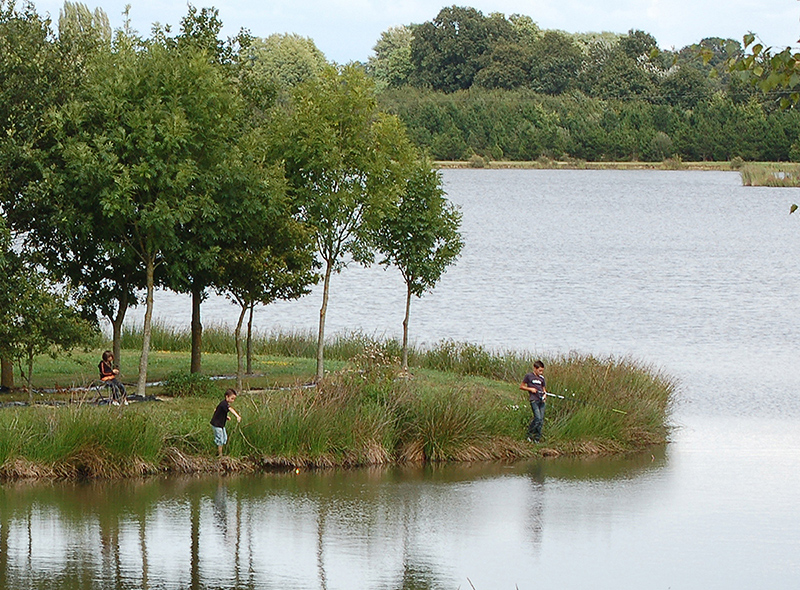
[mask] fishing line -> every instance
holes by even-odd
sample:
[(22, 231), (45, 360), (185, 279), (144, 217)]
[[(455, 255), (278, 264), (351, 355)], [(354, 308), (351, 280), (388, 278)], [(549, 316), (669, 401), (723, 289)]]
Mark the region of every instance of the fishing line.
[[(570, 397), (568, 397), (554, 393), (546, 392), (547, 397), (553, 396), (559, 399), (581, 403), (602, 409), (607, 409), (613, 412), (619, 413), (625, 415), (628, 413), (625, 411), (614, 408), (606, 408), (595, 403), (589, 402), (580, 398), (576, 398), (573, 392)], [(567, 393), (566, 388), (563, 393)]]

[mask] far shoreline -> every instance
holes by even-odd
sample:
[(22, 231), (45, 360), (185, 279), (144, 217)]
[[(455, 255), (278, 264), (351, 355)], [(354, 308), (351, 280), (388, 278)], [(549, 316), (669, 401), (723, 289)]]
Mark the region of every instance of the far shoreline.
[(721, 171), (738, 172), (741, 167), (742, 162), (686, 162), (676, 159), (670, 159), (659, 162), (649, 162), (635, 161), (615, 162), (571, 160), (558, 160), (542, 159), (531, 161), (496, 161), (484, 159), (479, 156), (470, 160), (455, 161), (437, 160), (433, 165), (439, 169), (513, 169), (536, 170), (661, 170), (684, 171)]

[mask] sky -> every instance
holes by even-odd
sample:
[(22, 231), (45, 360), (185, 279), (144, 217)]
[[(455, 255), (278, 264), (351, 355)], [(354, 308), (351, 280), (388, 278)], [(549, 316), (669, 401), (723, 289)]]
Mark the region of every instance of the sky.
[[(472, 6), (486, 15), (496, 12), (509, 16), (516, 13), (530, 16), (542, 29), (560, 29), (571, 33), (608, 31), (623, 34), (632, 29), (640, 29), (653, 35), (663, 49), (679, 49), (707, 37), (720, 37), (740, 40), (748, 32), (754, 32), (765, 45), (776, 47), (796, 46), (800, 35), (800, 0), (470, 0), (444, 0), (439, 4), (426, 0), (258, 0), (246, 2), (231, 0), (193, 0), (192, 4), (199, 8), (212, 6), (217, 8), (224, 26), (223, 37), (234, 35), (243, 27), (255, 36), (264, 37), (274, 33), (294, 33), (312, 39), (328, 60), (342, 64), (352, 61), (367, 61), (381, 33), (391, 27), (432, 20), (444, 5)], [(154, 22), (172, 25), (174, 31), (187, 11), (187, 3), (161, 0), (82, 0), (90, 9), (101, 8), (108, 14), (113, 29), (122, 26), (124, 6), (131, 4), (131, 25), (141, 34), (148, 35)], [(64, 0), (32, 0), (40, 14), (49, 13), (55, 22)]]

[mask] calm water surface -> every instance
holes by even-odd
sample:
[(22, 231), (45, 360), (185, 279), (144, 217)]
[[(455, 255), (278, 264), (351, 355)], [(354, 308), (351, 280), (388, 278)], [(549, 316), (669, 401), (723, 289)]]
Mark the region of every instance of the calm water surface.
[[(674, 408), (672, 442), (664, 448), (632, 458), (585, 461), (562, 460), (480, 465), (377, 469), (255, 477), (175, 479), (88, 485), (6, 485), (0, 488), (0, 588), (471, 588), (725, 588), (796, 588), (800, 577), (800, 273), (800, 219), (788, 215), (789, 204), (800, 201), (797, 190), (743, 188), (736, 173), (629, 171), (460, 171), (443, 172), (449, 197), (463, 208), (465, 251), (434, 292), (412, 303), (411, 334), (420, 346), (448, 338), (494, 347), (547, 353), (576, 351), (638, 358), (680, 379), (679, 399)], [(398, 336), (403, 314), (403, 283), (395, 271), (353, 267), (334, 278), (328, 322), (329, 333), (356, 330), (379, 336)], [(258, 311), (256, 318), (260, 330), (316, 328), (321, 293)], [(188, 324), (189, 306), (185, 298), (163, 293), (157, 298), (156, 316)], [(237, 311), (222, 298), (204, 304), (205, 321), (234, 322)]]

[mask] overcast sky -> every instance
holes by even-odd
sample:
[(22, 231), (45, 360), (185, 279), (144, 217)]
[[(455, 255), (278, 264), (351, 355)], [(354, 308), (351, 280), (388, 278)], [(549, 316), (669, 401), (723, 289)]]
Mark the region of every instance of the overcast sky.
[[(224, 25), (223, 35), (229, 36), (246, 27), (254, 36), (265, 37), (273, 33), (293, 33), (312, 38), (328, 59), (340, 63), (351, 61), (366, 61), (381, 33), (392, 26), (424, 22), (434, 18), (443, 5), (472, 6), (487, 15), (493, 12), (528, 15), (542, 28), (578, 32), (608, 31), (625, 34), (629, 29), (641, 29), (653, 35), (663, 49), (678, 48), (712, 36), (739, 39), (748, 32), (755, 32), (765, 44), (781, 48), (796, 45), (800, 34), (800, 2), (796, 0), (480, 0), (434, 3), (428, 0), (253, 0), (246, 2), (231, 0), (217, 0), (213, 2), (192, 1), (196, 7), (215, 6)], [(187, 10), (185, 2), (156, 0), (83, 0), (91, 8), (101, 7), (107, 13), (114, 28), (121, 26), (124, 6), (131, 3), (132, 26), (144, 35), (149, 34), (153, 22), (177, 26)], [(39, 13), (49, 13), (56, 20), (64, 0), (33, 0)]]

